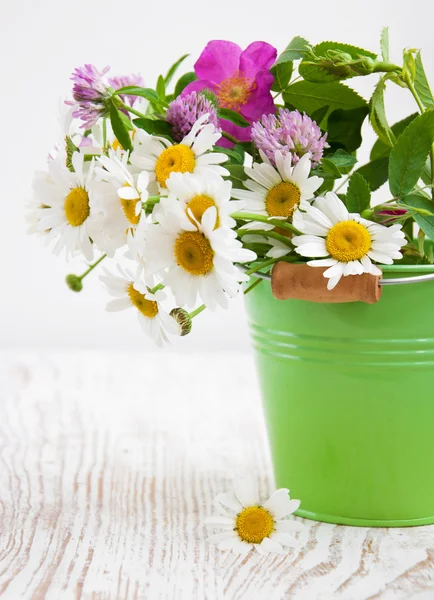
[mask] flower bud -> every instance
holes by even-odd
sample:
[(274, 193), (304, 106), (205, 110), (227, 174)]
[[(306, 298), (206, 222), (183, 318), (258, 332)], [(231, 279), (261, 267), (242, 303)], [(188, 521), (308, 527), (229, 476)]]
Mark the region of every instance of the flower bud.
[(192, 320), (188, 312), (180, 307), (172, 309), (170, 316), (175, 319), (176, 322), (180, 325), (181, 331), (180, 335), (183, 336), (187, 335), (191, 332), (192, 326)]
[(352, 70), (356, 73), (360, 75), (367, 75), (373, 73), (375, 65), (374, 60), (369, 57), (362, 57), (358, 60), (353, 62), (351, 65)]
[(72, 291), (76, 292), (80, 292), (83, 288), (82, 280), (79, 276), (72, 274), (70, 274), (66, 276), (65, 280), (68, 286)]

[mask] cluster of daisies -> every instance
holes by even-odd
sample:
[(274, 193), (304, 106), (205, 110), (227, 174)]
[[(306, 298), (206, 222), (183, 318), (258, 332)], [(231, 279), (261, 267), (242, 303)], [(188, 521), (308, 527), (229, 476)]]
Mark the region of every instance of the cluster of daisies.
[[(400, 224), (387, 227), (348, 212), (343, 202), (332, 191), (321, 196), (322, 179), (311, 171), (321, 163), (327, 137), (308, 116), (275, 105), (271, 92), (273, 77), (270, 70), (276, 59), (276, 49), (263, 42), (255, 42), (243, 50), (231, 42), (215, 41), (208, 43), (195, 65), (195, 76), (175, 94), (161, 94), (143, 87), (141, 76), (107, 77), (108, 67), (100, 71), (90, 64), (77, 68), (73, 74), (72, 98), (62, 112), (60, 141), (49, 154), (47, 170), (36, 174), (34, 184), (35, 199), (27, 213), (31, 231), (44, 236), (57, 255), (63, 251), (68, 258), (81, 254), (91, 263), (82, 275), (68, 275), (67, 281), (72, 290), (81, 291), (83, 278), (103, 263), (100, 278), (111, 297), (107, 310), (134, 309), (143, 328), (160, 346), (172, 336), (185, 335), (191, 331), (192, 319), (206, 308), (228, 307), (228, 300), (247, 290), (250, 276), (256, 269), (270, 268), (277, 260), (308, 260), (310, 265), (324, 267), (329, 289), (339, 284), (340, 277), (365, 273), (379, 274), (377, 263), (389, 264), (401, 257), (400, 248), (406, 243)], [(235, 170), (232, 158), (239, 153)]]

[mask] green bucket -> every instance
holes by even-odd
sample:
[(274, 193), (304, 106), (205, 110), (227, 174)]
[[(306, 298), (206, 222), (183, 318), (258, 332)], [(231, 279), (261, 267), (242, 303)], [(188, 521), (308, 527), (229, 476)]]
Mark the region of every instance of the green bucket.
[[(376, 527), (414, 526), (434, 523), (434, 281), (384, 286), (381, 301), (372, 305), (360, 303), (320, 304), (297, 300), (280, 301), (273, 298), (269, 281), (264, 281), (245, 296), (256, 357), (277, 487), (290, 487), (292, 497), (302, 499), (298, 516), (330, 523)], [(431, 266), (393, 266), (384, 268), (385, 279), (421, 275), (434, 270)]]

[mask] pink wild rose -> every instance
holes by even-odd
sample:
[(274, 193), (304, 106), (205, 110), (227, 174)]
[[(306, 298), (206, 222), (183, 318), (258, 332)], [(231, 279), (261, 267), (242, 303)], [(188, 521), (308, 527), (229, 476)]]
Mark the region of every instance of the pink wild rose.
[[(183, 90), (182, 95), (186, 95), (192, 92), (207, 89), (211, 90), (216, 96), (220, 107), (231, 109), (239, 113), (250, 123), (257, 121), (264, 114), (275, 113), (275, 107), (271, 93), (271, 89), (274, 79), (270, 69), (277, 57), (277, 51), (274, 47), (267, 43), (259, 41), (251, 43), (244, 51), (236, 44), (228, 41), (215, 40), (209, 42), (201, 54), (194, 67), (198, 80), (191, 83)], [(251, 141), (250, 135), (251, 127), (240, 127), (226, 120), (220, 119), (220, 125), (222, 129), (240, 141)], [(218, 143), (223, 146), (230, 147), (232, 143), (223, 138)]]

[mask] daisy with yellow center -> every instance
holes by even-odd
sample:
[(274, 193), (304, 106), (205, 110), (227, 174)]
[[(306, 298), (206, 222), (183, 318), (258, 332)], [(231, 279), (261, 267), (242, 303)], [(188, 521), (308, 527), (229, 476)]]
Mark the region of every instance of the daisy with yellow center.
[(312, 205), (304, 202), (294, 216), (293, 225), (304, 234), (292, 238), (297, 253), (305, 257), (313, 257), (317, 259), (307, 263), (312, 267), (328, 267), (323, 276), (328, 278), (327, 289), (333, 289), (343, 276), (370, 273), (374, 275), (381, 275), (381, 271), (372, 261), (383, 264), (390, 264), (402, 258), (400, 248), (406, 244), (405, 235), (399, 223), (388, 227), (364, 219), (358, 214), (349, 213), (343, 202), (331, 191), (324, 197), (318, 197)]
[(157, 219), (162, 211), (169, 210), (173, 203), (180, 203), (192, 224), (201, 223), (204, 214), (208, 208), (215, 206), (217, 213), (216, 228), (223, 226), (233, 228), (237, 223), (229, 215), (240, 210), (240, 202), (231, 200), (232, 183), (218, 176), (208, 175), (198, 175), (174, 173), (168, 181), (169, 197), (163, 197), (157, 206), (154, 215)]
[(209, 541), (216, 543), (221, 550), (231, 550), (236, 553), (245, 554), (253, 548), (261, 555), (270, 553), (285, 554), (284, 546), (292, 547), (297, 546), (298, 542), (293, 534), (304, 530), (303, 523), (287, 518), (299, 508), (300, 500), (290, 500), (289, 489), (281, 488), (274, 492), (266, 502), (261, 504), (255, 480), (249, 477), (237, 482), (234, 492), (219, 494), (214, 502), (222, 516), (211, 517), (205, 521), (207, 525), (216, 528), (221, 528), (225, 531), (210, 536)]
[(128, 162), (128, 153), (124, 153), (110, 149), (108, 155), (99, 157), (96, 172), (98, 179), (111, 186), (101, 200), (101, 210), (104, 214), (105, 219), (104, 230), (104, 251), (111, 256), (116, 249), (126, 244), (131, 248), (135, 241), (135, 237), (143, 238), (143, 231), (146, 227), (146, 216), (142, 209), (142, 203), (148, 199), (148, 189), (149, 177), (148, 172), (134, 173)]
[[(311, 162), (308, 154), (304, 155), (293, 168), (291, 162), (292, 158), (290, 152), (284, 156), (277, 150), (275, 154), (276, 167), (272, 166), (266, 155), (261, 150), (260, 152), (263, 163), (253, 163), (252, 167), (245, 167), (245, 171), (249, 178), (243, 183), (247, 190), (233, 189), (232, 196), (245, 202), (244, 210), (250, 213), (291, 221), (295, 211), (301, 203), (312, 199), (316, 190), (321, 186), (323, 180), (316, 176), (309, 177), (311, 168)], [(254, 222), (249, 224), (249, 228), (269, 230), (273, 229), (273, 225)]]
[(205, 124), (209, 116), (207, 112), (200, 117), (193, 126), (190, 132), (177, 144), (172, 144), (168, 139), (150, 135), (139, 129), (134, 139), (134, 149), (131, 155), (131, 162), (136, 168), (149, 172), (149, 181), (155, 185), (153, 190), (151, 186), (150, 192), (168, 195), (168, 181), (173, 173), (193, 173), (197, 175), (228, 175), (228, 171), (219, 165), (227, 160), (226, 154), (212, 152), (213, 147), (221, 136), (212, 123)]
[(241, 243), (235, 239), (235, 232), (227, 227), (217, 226), (218, 213), (215, 205), (210, 206), (200, 215), (194, 213), (191, 207), (186, 210), (185, 204), (178, 201), (173, 201), (161, 215), (158, 224), (149, 225), (147, 240), (147, 266), (150, 274), (156, 274), (173, 293), (179, 306), (193, 307), (198, 296), (206, 306), (213, 310), (219, 305), (227, 309), (229, 297), (233, 297), (240, 291), (240, 283), (249, 279), (235, 263), (249, 262), (256, 258), (255, 253), (243, 248)]
[(57, 240), (53, 250), (57, 255), (65, 248), (67, 259), (80, 250), (88, 261), (93, 259), (93, 244), (102, 230), (102, 224), (103, 216), (98, 207), (98, 198), (102, 191), (101, 186), (95, 179), (94, 168), (94, 163), (85, 163), (83, 154), (79, 152), (73, 152), (71, 159), (72, 172), (66, 166), (66, 154), (64, 150), (60, 150), (55, 158), (48, 161), (48, 173), (37, 172), (35, 176), (34, 183), (35, 203), (38, 208), (34, 214), (33, 225), (34, 230), (46, 234), (48, 241)]
[(111, 312), (119, 311), (131, 308), (135, 309), (140, 324), (145, 332), (149, 336), (160, 346), (169, 341), (168, 335), (181, 335), (181, 326), (163, 309), (162, 304), (166, 300), (166, 295), (162, 289), (152, 293), (148, 287), (140, 280), (133, 276), (131, 272), (118, 266), (119, 275), (113, 275), (106, 269), (100, 278), (110, 295), (116, 298), (108, 303), (106, 309)]

